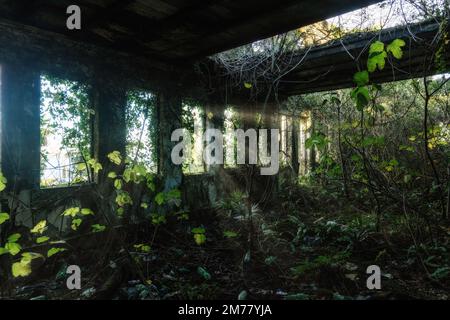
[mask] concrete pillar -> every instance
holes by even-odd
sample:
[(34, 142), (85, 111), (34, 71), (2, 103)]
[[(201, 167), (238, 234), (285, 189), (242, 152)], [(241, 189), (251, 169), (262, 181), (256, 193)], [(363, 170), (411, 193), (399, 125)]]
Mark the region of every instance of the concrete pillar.
[(158, 100), (159, 135), (159, 171), (164, 180), (164, 191), (169, 191), (175, 188), (180, 188), (182, 181), (182, 165), (174, 165), (171, 159), (172, 148), (179, 142), (172, 142), (171, 139), (172, 132), (177, 129), (182, 128), (181, 113), (182, 115), (182, 99), (175, 92), (163, 90), (159, 93)]
[(126, 124), (125, 120), (126, 100), (126, 88), (118, 81), (106, 80), (105, 77), (98, 76), (92, 86), (92, 92), (91, 97), (95, 112), (95, 117), (93, 135), (93, 140), (94, 156), (103, 166), (104, 170), (100, 171), (99, 182), (105, 179), (109, 171), (108, 168), (112, 166), (107, 156), (110, 152), (118, 151), (125, 156), (126, 144)]
[[(215, 103), (208, 103), (205, 108), (205, 115), (206, 121), (205, 130), (210, 129), (217, 129), (224, 133), (224, 123), (225, 117), (224, 112), (225, 112), (224, 108), (221, 104)], [(220, 165), (207, 165), (207, 171), (213, 174), (216, 174), (218, 170), (224, 169), (224, 164)], [(211, 141), (205, 141), (205, 144), (207, 144)], [(223, 162), (225, 162), (225, 153), (224, 156)]]
[(298, 178), (299, 172), (300, 163), (299, 160), (299, 140), (300, 136), (299, 129), (299, 118), (298, 116), (294, 114), (292, 120), (292, 165), (294, 172)]
[[(207, 186), (207, 191), (209, 203), (213, 205), (219, 200), (219, 196), (224, 194), (224, 186), (227, 182), (228, 177), (225, 173), (224, 169), (225, 157), (225, 151), (224, 149), (223, 158), (223, 163), (221, 164), (206, 165), (206, 170), (208, 174), (211, 178)], [(205, 112), (206, 124), (205, 129), (217, 129), (224, 133), (225, 108), (223, 104), (215, 102), (209, 102), (205, 107)], [(204, 141), (205, 145), (209, 144), (212, 140), (210, 141)]]
[(40, 182), (40, 74), (24, 65), (17, 64), (4, 64), (1, 68), (1, 171), (8, 180), (7, 186), (9, 190), (17, 193), (22, 190), (38, 189)]

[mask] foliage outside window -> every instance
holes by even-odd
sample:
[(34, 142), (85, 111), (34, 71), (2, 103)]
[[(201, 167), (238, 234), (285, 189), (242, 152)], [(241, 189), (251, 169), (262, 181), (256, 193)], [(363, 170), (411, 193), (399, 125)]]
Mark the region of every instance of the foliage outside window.
[(41, 187), (68, 186), (85, 182), (89, 179), (85, 170), (79, 170), (90, 157), (91, 143), (91, 116), (95, 112), (89, 107), (88, 89), (85, 85), (75, 82), (46, 75), (42, 75), (41, 81)]
[(154, 94), (143, 91), (135, 90), (129, 92), (127, 98), (126, 120), (127, 124), (127, 146), (126, 150), (128, 158), (135, 163), (144, 165), (150, 172), (157, 173), (157, 150), (156, 152), (158, 128), (157, 130), (156, 99)]
[(182, 117), (183, 127), (188, 129), (191, 137), (192, 148), (190, 154), (183, 165), (183, 172), (186, 174), (196, 174), (203, 173), (205, 170), (203, 162), (203, 156), (204, 144), (203, 140), (204, 124), (204, 112), (201, 107), (193, 103), (183, 103), (183, 112)]

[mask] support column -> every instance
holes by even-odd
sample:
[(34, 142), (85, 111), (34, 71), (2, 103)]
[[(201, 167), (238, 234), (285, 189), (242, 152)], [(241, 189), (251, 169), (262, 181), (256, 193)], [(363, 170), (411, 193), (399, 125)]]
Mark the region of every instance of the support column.
[(8, 181), (7, 186), (8, 190), (17, 193), (23, 190), (38, 189), (40, 182), (40, 74), (23, 65), (15, 64), (4, 64), (1, 68), (1, 171)]
[(159, 171), (164, 180), (164, 191), (169, 191), (175, 188), (179, 188), (182, 182), (182, 165), (176, 165), (172, 162), (171, 155), (173, 147), (179, 142), (172, 142), (171, 139), (172, 132), (177, 129), (182, 128), (181, 116), (182, 112), (182, 99), (175, 92), (163, 91), (159, 93), (158, 102), (159, 124)]
[(300, 140), (299, 142), (300, 137), (299, 128), (299, 117), (294, 113), (292, 120), (292, 163), (293, 169), (297, 180), (299, 173), (299, 168), (300, 164), (299, 157), (299, 146)]
[[(210, 103), (205, 107), (205, 111), (206, 123), (205, 129), (215, 129), (220, 130), (223, 134), (224, 128), (224, 108), (220, 104), (216, 103)], [(223, 164), (219, 165), (218, 164), (212, 165), (207, 166), (207, 171), (213, 174), (215, 174), (220, 170), (224, 168), (225, 154), (224, 155)], [(204, 143), (209, 144), (209, 140)]]
[(93, 85), (92, 92), (92, 102), (94, 106), (95, 113), (94, 130), (94, 156), (102, 165), (104, 169), (100, 172), (99, 182), (103, 181), (110, 170), (106, 169), (110, 166), (110, 161), (107, 156), (110, 152), (119, 151), (124, 157), (126, 149), (126, 123), (125, 119), (126, 103), (126, 88), (118, 81), (104, 80), (99, 76)]
[[(206, 188), (208, 194), (209, 204), (214, 205), (218, 200), (220, 195), (224, 194), (224, 186), (227, 182), (227, 176), (224, 171), (225, 153), (223, 155), (223, 163), (221, 164), (206, 165), (208, 175), (210, 176)], [(205, 109), (205, 113), (206, 123), (205, 129), (215, 129), (220, 130), (223, 134), (224, 128), (224, 109), (220, 103), (215, 102), (211, 102), (206, 105)], [(205, 146), (213, 141), (205, 141)]]

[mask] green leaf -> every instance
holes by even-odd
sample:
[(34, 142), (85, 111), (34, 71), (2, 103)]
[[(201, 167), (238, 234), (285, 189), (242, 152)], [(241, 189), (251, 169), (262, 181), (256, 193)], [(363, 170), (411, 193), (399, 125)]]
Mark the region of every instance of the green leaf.
[(181, 197), (181, 191), (177, 189), (171, 189), (165, 196), (166, 200), (180, 199)]
[(16, 242), (21, 238), (21, 234), (17, 233), (10, 235), (7, 240), (7, 242), (12, 243)]
[(118, 175), (114, 172), (109, 172), (108, 174), (108, 178), (115, 179), (117, 176)]
[(82, 171), (86, 170), (86, 164), (84, 163), (80, 163), (76, 165), (76, 170), (78, 171)]
[(370, 98), (369, 92), (367, 87), (357, 87), (352, 91), (351, 95), (352, 99), (356, 102), (356, 106), (359, 111), (361, 111), (369, 104)]
[(30, 262), (25, 262), (21, 261), (12, 264), (12, 273), (14, 277), (25, 277), (31, 274), (32, 270), (31, 271), (31, 266)]
[(153, 213), (155, 214), (151, 214), (152, 224), (157, 225), (166, 223), (166, 218), (164, 214), (163, 214)]
[(373, 53), (376, 53), (384, 51), (384, 43), (380, 41), (376, 41), (370, 45), (369, 51), (369, 55)]
[(114, 164), (119, 165), (122, 163), (122, 159), (121, 155), (119, 151), (115, 151), (109, 154), (108, 155), (109, 160), (114, 163)]
[(206, 236), (203, 234), (194, 234), (194, 239), (197, 245), (201, 245), (205, 243), (206, 241)]
[(81, 219), (74, 219), (72, 222), (71, 226), (72, 230), (77, 231), (83, 220)]
[(127, 168), (123, 173), (123, 180), (127, 183), (129, 183), (131, 181), (131, 177), (133, 173), (131, 169), (129, 168)]
[(120, 191), (116, 198), (116, 202), (120, 207), (124, 206), (128, 204), (133, 204), (133, 202), (130, 195), (128, 193), (124, 191)]
[(358, 86), (364, 86), (369, 83), (369, 75), (368, 71), (365, 70), (360, 72), (355, 73), (354, 77), (354, 81), (357, 85)]
[(40, 244), (48, 241), (50, 238), (46, 236), (44, 236), (37, 238), (36, 241), (37, 244)]
[(44, 259), (43, 255), (38, 253), (30, 252), (24, 252), (23, 254), (22, 252), (22, 257), (21, 262), (27, 263), (30, 262), (35, 259), (40, 258)]
[(165, 197), (164, 193), (161, 192), (159, 193), (155, 196), (155, 201), (158, 205), (162, 205), (165, 201)]
[(20, 244), (13, 242), (9, 242), (5, 244), (5, 249), (9, 251), (10, 254), (14, 256), (18, 254), (22, 249), (22, 246), (21, 248)]
[(149, 245), (142, 244), (138, 244), (133, 246), (136, 250), (140, 250), (141, 252), (148, 253), (152, 250), (151, 249)]
[(148, 208), (148, 204), (144, 202), (142, 202), (140, 207), (144, 209), (147, 209)]
[(0, 174), (0, 191), (1, 193), (4, 189), (5, 191), (7, 180), (3, 175), (1, 171)]
[(9, 214), (5, 213), (0, 213), (0, 225), (4, 223), (6, 221), (10, 219), (10, 218)]
[(206, 280), (210, 280), (211, 278), (211, 274), (204, 268), (199, 266), (197, 269), (197, 273), (204, 279)]
[(387, 57), (387, 53), (384, 51), (380, 52), (379, 52), (371, 54), (367, 62), (367, 67), (369, 72), (373, 72), (378, 68), (380, 71), (384, 69), (385, 65), (385, 60)]
[(58, 253), (66, 251), (68, 249), (63, 248), (59, 248), (56, 247), (49, 249), (47, 253), (47, 257), (49, 258)]
[(151, 181), (147, 181), (147, 186), (153, 193), (156, 189), (156, 185)]
[(91, 167), (95, 174), (96, 172), (96, 175), (99, 171), (103, 169), (102, 165), (95, 159), (90, 159), (88, 162), (88, 163)]
[(81, 214), (86, 216), (87, 215), (94, 215), (94, 213), (91, 209), (87, 208), (83, 208), (82, 210), (81, 208)]
[(403, 52), (402, 47), (406, 45), (405, 41), (401, 39), (395, 39), (388, 45), (386, 50), (392, 54), (396, 59), (401, 59), (403, 55)]
[(64, 211), (62, 215), (67, 216), (75, 217), (80, 211), (80, 208), (78, 207), (71, 207), (73, 208), (69, 208)]
[(244, 86), (246, 89), (251, 89), (252, 88), (252, 84), (247, 82), (246, 83), (245, 81)]
[(47, 221), (45, 220), (43, 220), (36, 224), (36, 226), (30, 230), (31, 233), (42, 234), (47, 228)]
[(106, 228), (106, 226), (98, 224), (95, 224), (91, 226), (92, 228), (92, 232), (96, 233), (101, 232), (103, 232)]
[(116, 179), (114, 182), (114, 186), (117, 190), (121, 190), (123, 185), (122, 182), (122, 180), (120, 179)]
[(204, 234), (205, 232), (205, 228), (201, 227), (196, 227), (198, 228), (194, 228), (190, 231), (194, 234)]
[(232, 231), (224, 231), (223, 233), (226, 238), (234, 238), (238, 236), (238, 234), (236, 232)]
[(1, 247), (0, 247), (0, 256), (6, 254), (10, 252), (5, 248)]

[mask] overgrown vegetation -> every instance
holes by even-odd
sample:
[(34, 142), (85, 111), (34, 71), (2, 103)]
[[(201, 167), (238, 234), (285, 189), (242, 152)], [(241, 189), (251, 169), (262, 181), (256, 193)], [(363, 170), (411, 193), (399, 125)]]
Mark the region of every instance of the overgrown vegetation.
[[(354, 88), (292, 97), (282, 106), (295, 124), (303, 113), (310, 114), (309, 136), (304, 143), (309, 159), (301, 162), (306, 174), (299, 175), (292, 164), (285, 167), (277, 178), (261, 182), (255, 178), (254, 166), (236, 167), (231, 160), (228, 164), (236, 179), (233, 191), (219, 195), (212, 206), (192, 210), (186, 204), (201, 196), (187, 194), (181, 189), (165, 189), (164, 178), (157, 174), (156, 95), (135, 91), (129, 93), (127, 119), (129, 129), (127, 155), (111, 149), (108, 164), (100, 163), (90, 153), (89, 122), (94, 112), (89, 108), (85, 86), (46, 77), (46, 113), (56, 117), (43, 123), (43, 141), (52, 130), (61, 134), (64, 146), (78, 150), (82, 158), (75, 168), (79, 176), (90, 182), (98, 179), (100, 183), (83, 185), (69, 192), (62, 190), (51, 200), (37, 198), (32, 208), (24, 207), (17, 195), (5, 191), (10, 182), (0, 173), (0, 190), (11, 211), (0, 213), (0, 296), (9, 298), (152, 299), (275, 299), (298, 300), (321, 299), (449, 299), (450, 277), (449, 229), (450, 187), (450, 78), (447, 74), (384, 84), (375, 82), (377, 73), (403, 58), (406, 41), (399, 39), (386, 43), (375, 39), (368, 45), (368, 59), (358, 62), (358, 71), (353, 75)], [(273, 68), (268, 72), (254, 67), (261, 56), (243, 64), (237, 60), (250, 53), (242, 48), (217, 59), (236, 58), (228, 68), (240, 86), (250, 89), (262, 80), (271, 82), (269, 94), (275, 94), (278, 77), (293, 67), (285, 59), (280, 66), (270, 48), (297, 47), (299, 40), (290, 34), (254, 45), (251, 50), (268, 53), (263, 59), (273, 58)], [(424, 68), (434, 68), (441, 72), (448, 71), (448, 62), (443, 59), (443, 51), (448, 49), (448, 36), (444, 31), (431, 54), (424, 61)], [(186, 104), (181, 118), (195, 138), (207, 117), (199, 107)], [(68, 265), (82, 266), (82, 291), (72, 291), (65, 288)], [(377, 264), (382, 269), (382, 291), (369, 290), (366, 285), (366, 267)], [(225, 130), (249, 124), (228, 109)], [(205, 168), (194, 157), (183, 168), (186, 173), (202, 173)], [(30, 214), (32, 222), (17, 227), (15, 219), (25, 211)], [(332, 27), (328, 29), (333, 36), (342, 34), (342, 29)], [(63, 125), (68, 118), (76, 119), (72, 127)], [(236, 67), (249, 67), (244, 73), (236, 73)], [(226, 148), (236, 148), (229, 140)]]

